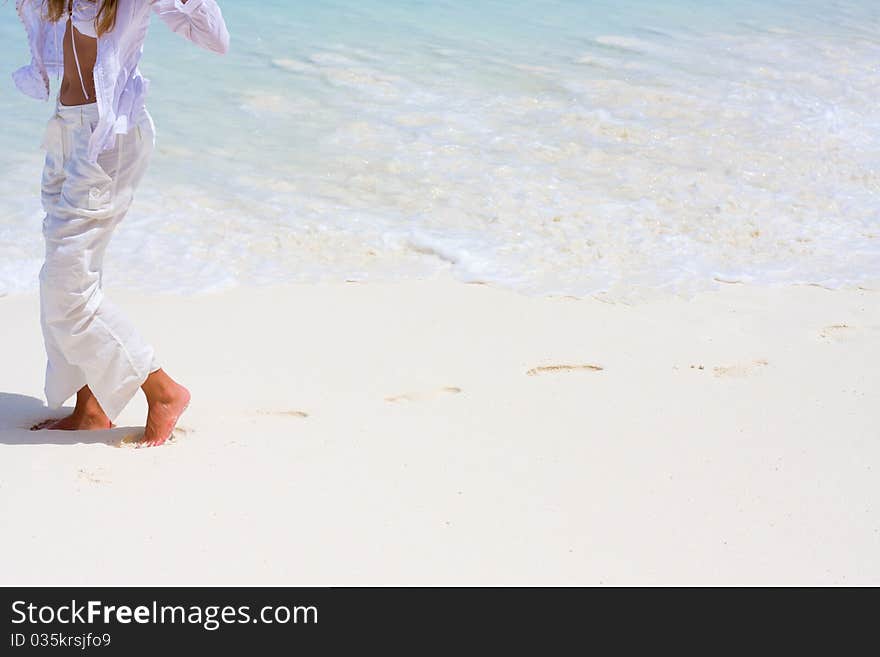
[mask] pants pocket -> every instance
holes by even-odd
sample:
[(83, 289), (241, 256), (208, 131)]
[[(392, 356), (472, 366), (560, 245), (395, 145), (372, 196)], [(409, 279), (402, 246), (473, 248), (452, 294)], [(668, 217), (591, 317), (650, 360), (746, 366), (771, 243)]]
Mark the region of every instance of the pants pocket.
[(111, 206), (112, 200), (112, 189), (105, 187), (92, 187), (89, 189), (88, 200), (88, 210), (98, 210), (105, 209)]
[[(88, 216), (92, 218), (109, 217), (114, 208), (114, 178), (109, 174), (112, 169), (107, 170), (99, 164), (90, 162), (84, 145), (79, 143), (73, 154), (65, 161), (63, 187), (61, 195), (61, 210), (72, 216)], [(109, 153), (111, 163), (116, 166), (117, 154)]]

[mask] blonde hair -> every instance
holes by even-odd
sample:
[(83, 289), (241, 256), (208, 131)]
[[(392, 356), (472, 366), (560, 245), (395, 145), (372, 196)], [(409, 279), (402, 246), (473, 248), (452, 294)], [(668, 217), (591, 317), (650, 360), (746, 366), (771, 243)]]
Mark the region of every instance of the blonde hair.
[[(95, 24), (97, 33), (100, 36), (108, 32), (112, 31), (115, 26), (118, 6), (118, 0), (87, 0), (93, 3), (100, 3), (96, 16), (96, 20)], [(56, 22), (67, 16), (70, 0), (46, 0), (48, 21)]]

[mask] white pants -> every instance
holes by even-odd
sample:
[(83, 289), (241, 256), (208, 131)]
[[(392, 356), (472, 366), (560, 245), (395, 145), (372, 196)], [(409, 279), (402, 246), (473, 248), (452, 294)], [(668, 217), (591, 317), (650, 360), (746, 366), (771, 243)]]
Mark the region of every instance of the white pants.
[(155, 135), (151, 115), (143, 108), (127, 134), (118, 135), (113, 149), (102, 153), (97, 164), (88, 162), (87, 145), (98, 119), (97, 104), (66, 108), (59, 104), (47, 128), (44, 146), (47, 152), (42, 181), (42, 201), (46, 215), (43, 226), (46, 248), (45, 262), (40, 273), (41, 322), (48, 359), (44, 391), (50, 408), (59, 408), (83, 386), (88, 385), (109, 418), (113, 421), (137, 392), (150, 373), (159, 369), (152, 347), (145, 343), (130, 323), (103, 297), (102, 270), (104, 255), (114, 230), (129, 209), (135, 189), (146, 169), (154, 144)]

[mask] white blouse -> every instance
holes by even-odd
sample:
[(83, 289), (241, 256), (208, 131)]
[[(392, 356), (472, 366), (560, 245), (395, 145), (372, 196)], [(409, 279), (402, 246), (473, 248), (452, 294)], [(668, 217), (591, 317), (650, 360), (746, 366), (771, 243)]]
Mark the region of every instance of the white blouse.
[[(151, 9), (175, 32), (204, 48), (222, 54), (228, 52), (229, 35), (220, 9), (215, 0), (119, 0), (115, 28), (98, 39), (98, 50), (94, 73), (95, 91), (99, 114), (99, 121), (89, 143), (89, 159), (95, 163), (101, 152), (112, 148), (117, 134), (127, 133), (130, 122), (144, 103), (149, 82), (141, 73), (138, 67), (149, 25)], [(18, 89), (27, 95), (40, 100), (48, 100), (50, 75), (63, 75), (63, 59), (62, 42), (66, 21), (50, 22), (45, 19), (44, 0), (16, 0), (17, 11), (27, 33), (32, 57), (31, 63), (14, 72), (13, 77)]]

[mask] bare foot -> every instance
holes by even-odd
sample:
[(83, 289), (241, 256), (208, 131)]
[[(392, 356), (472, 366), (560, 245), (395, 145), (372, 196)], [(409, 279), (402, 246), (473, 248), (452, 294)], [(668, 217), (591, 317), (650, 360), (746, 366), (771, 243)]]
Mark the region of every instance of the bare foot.
[(76, 407), (71, 415), (61, 419), (47, 419), (33, 426), (31, 430), (91, 431), (111, 429), (115, 426), (103, 411), (90, 389), (86, 386), (78, 391)]
[(149, 406), (143, 441), (140, 445), (152, 447), (163, 445), (170, 437), (179, 419), (188, 406), (191, 396), (188, 389), (176, 383), (177, 390), (163, 399), (153, 401)]
[(40, 429), (51, 430), (80, 431), (107, 430), (114, 426), (107, 416), (102, 413), (98, 414), (80, 414), (75, 411), (70, 415), (62, 419), (49, 421)]
[(166, 374), (161, 369), (150, 375), (143, 387), (148, 401), (148, 414), (143, 439), (141, 443), (141, 447), (153, 447), (162, 445), (170, 438), (178, 420), (188, 406), (191, 398), (189, 391), (183, 386), (175, 382)]

